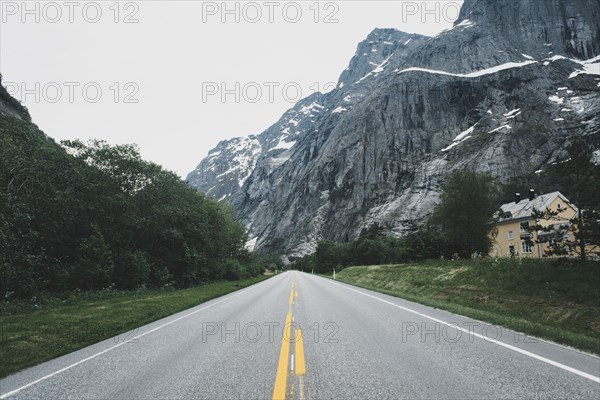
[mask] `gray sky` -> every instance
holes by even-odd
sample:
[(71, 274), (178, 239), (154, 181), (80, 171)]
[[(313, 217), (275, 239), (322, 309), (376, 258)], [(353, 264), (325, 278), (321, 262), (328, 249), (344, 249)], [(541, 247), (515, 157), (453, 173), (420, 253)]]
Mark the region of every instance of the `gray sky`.
[(185, 177), (220, 140), (259, 133), (275, 122), (294, 102), (316, 90), (326, 89), (347, 66), (358, 44), (375, 28), (391, 28), (433, 36), (451, 26), (462, 1), (320, 1), (286, 1), (228, 2), (224, 9), (222, 1), (168, 1), (26, 2), (1, 0), (0, 68), (5, 86), (28, 107), (36, 124), (56, 140), (100, 138), (112, 143), (138, 143), (143, 156)]

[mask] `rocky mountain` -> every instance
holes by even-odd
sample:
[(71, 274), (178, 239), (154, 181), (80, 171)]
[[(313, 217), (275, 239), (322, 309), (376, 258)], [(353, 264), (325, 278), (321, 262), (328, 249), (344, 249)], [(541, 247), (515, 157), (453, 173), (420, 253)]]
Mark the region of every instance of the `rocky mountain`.
[(279, 121), (260, 134), (241, 138), (236, 138), (219, 143), (187, 178), (190, 183), (201, 191), (211, 196), (236, 204), (242, 202), (245, 196), (242, 188), (252, 172), (259, 164), (268, 171), (275, 169), (289, 158), (289, 149), (312, 128), (320, 115), (327, 112), (339, 114), (347, 111), (368, 94), (373, 85), (396, 68), (407, 55), (426, 40), (425, 36), (404, 33), (393, 29), (376, 29), (358, 46), (356, 54), (340, 77), (336, 89), (326, 94), (316, 93), (300, 101), (283, 115)]
[(453, 29), (447, 30), (434, 37), (408, 58), (406, 65), (456, 72), (476, 71), (509, 62), (532, 58), (539, 60), (556, 55), (583, 60), (592, 58), (600, 54), (600, 8), (597, 0), (471, 0), (464, 3)]
[(356, 238), (362, 229), (378, 222), (389, 234), (402, 235), (415, 230), (429, 216), (438, 199), (439, 188), (449, 171), (466, 167), (490, 173), (504, 181), (516, 175), (534, 173), (563, 155), (571, 136), (582, 136), (600, 148), (600, 2), (589, 0), (548, 0), (543, 2), (519, 0), (482, 0), (466, 2), (453, 28), (431, 38), (390, 30), (375, 30), (359, 46), (348, 67), (341, 75), (336, 89), (326, 94), (316, 94), (299, 102), (274, 125), (260, 135), (221, 142), (187, 179), (199, 190), (233, 205), (252, 236), (251, 245), (261, 252), (280, 252), (290, 259), (312, 252), (321, 239), (340, 241)]
[(2, 76), (0, 73), (0, 116), (7, 116), (19, 119), (27, 122), (31, 122), (31, 118), (27, 108), (23, 106), (20, 102), (11, 96), (2, 84)]

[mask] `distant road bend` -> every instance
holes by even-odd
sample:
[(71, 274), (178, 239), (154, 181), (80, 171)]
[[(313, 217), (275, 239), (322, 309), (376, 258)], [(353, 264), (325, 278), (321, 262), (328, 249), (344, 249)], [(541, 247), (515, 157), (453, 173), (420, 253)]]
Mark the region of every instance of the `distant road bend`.
[(446, 312), (297, 271), (291, 271), (206, 303), (5, 378), (0, 381), (0, 399), (334, 399), (421, 399), (532, 398), (549, 399), (600, 398), (600, 358)]

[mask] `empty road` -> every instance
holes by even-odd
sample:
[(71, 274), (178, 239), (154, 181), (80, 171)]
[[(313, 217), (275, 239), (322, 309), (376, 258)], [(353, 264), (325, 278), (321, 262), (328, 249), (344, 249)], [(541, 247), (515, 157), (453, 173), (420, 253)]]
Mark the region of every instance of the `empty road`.
[(308, 274), (291, 271), (116, 337), (7, 377), (0, 381), (0, 398), (21, 399), (302, 399), (404, 399), (600, 398), (600, 361), (598, 357), (525, 336), (453, 314)]

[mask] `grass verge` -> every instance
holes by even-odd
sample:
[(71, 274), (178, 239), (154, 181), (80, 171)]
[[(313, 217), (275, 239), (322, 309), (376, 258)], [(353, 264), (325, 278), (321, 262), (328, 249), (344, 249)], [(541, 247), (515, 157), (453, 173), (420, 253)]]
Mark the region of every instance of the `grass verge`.
[(432, 261), (413, 264), (389, 266), (352, 267), (337, 273), (337, 279), (347, 283), (409, 300), (487, 322), (594, 353), (600, 354), (600, 263), (594, 262), (584, 264), (554, 260), (503, 260), (485, 259), (462, 261)]
[(214, 283), (187, 289), (169, 290), (110, 291), (73, 293), (62, 297), (33, 298), (29, 301), (19, 301), (3, 302), (1, 306), (0, 321), (1, 332), (0, 339), (0, 378), (4, 376), (82, 348), (105, 339), (121, 334), (135, 328), (261, 281), (269, 277), (258, 277), (246, 280)]

